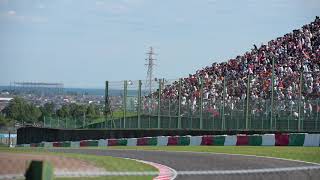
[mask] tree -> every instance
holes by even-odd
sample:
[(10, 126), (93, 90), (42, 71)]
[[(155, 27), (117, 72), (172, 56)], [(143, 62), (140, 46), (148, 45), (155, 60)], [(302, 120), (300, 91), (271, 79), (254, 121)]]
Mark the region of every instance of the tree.
[(10, 101), (8, 106), (3, 109), (5, 110), (1, 111), (7, 116), (5, 117), (22, 122), (33, 123), (38, 121), (41, 116), (41, 112), (39, 108), (32, 104), (28, 104), (24, 99), (17, 97), (14, 98), (14, 99)]
[(58, 108), (57, 113), (58, 117), (63, 118), (69, 118), (71, 116), (70, 113), (70, 107), (68, 105), (63, 105), (59, 110)]
[(9, 122), (10, 121), (6, 118), (0, 113), (0, 127), (6, 126)]
[(40, 108), (42, 115), (43, 116), (48, 117), (52, 117), (55, 113), (55, 104), (53, 103), (45, 103), (47, 104), (43, 104), (45, 105), (41, 107)]

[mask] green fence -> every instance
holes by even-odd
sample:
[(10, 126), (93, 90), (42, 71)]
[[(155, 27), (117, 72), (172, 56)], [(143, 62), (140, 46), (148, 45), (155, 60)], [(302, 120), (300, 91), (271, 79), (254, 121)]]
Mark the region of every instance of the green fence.
[(87, 118), (68, 118), (50, 117), (43, 117), (43, 127), (58, 128), (72, 129), (77, 128), (81, 128), (87, 126), (89, 123), (90, 122), (94, 121)]
[[(306, 86), (308, 82), (306, 78), (307, 74), (302, 75), (291, 84), (284, 79), (285, 85), (280, 84), (281, 79), (271, 73), (267, 73), (256, 78), (251, 75), (246, 75), (243, 79), (229, 77), (217, 77), (213, 78), (197, 77), (196, 83), (189, 82), (185, 79), (172, 80), (160, 79), (156, 79), (150, 84), (141, 81), (106, 82), (106, 102), (105, 111), (106, 117), (103, 122), (88, 125), (87, 128), (149, 128), (182, 129), (243, 130), (278, 130), (301, 131), (320, 131), (320, 98), (319, 94), (308, 92)], [(148, 88), (144, 85), (148, 84)]]
[(311, 84), (310, 77), (316, 79), (320, 76), (319, 72), (302, 72), (294, 77), (284, 76), (278, 72), (272, 71), (268, 73), (262, 71), (259, 76), (251, 74), (245, 74), (241, 78), (232, 76), (232, 73), (222, 76), (213, 75), (191, 76), (188, 78), (171, 80), (163, 79), (155, 79), (151, 82), (140, 81), (124, 81), (112, 82), (106, 81), (105, 88), (105, 116), (99, 120), (76, 119), (66, 120), (45, 120), (45, 127), (85, 128), (132, 128), (136, 129), (143, 128), (174, 129), (194, 129), (217, 130), (277, 130), (300, 131), (320, 131), (320, 94), (317, 89), (310, 91)]

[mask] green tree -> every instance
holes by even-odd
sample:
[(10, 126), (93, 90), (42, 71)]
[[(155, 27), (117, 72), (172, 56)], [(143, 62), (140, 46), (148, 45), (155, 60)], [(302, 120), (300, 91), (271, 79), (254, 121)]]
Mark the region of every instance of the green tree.
[(4, 117), (0, 112), (0, 127), (1, 127), (5, 126), (9, 124), (9, 121), (6, 117), (5, 119), (5, 115)]
[(42, 115), (43, 116), (47, 117), (51, 117), (54, 116), (55, 112), (55, 104), (53, 103), (45, 103), (47, 104), (43, 104), (45, 105), (41, 107), (40, 108)]
[(2, 112), (6, 115), (6, 117), (11, 119), (16, 120), (22, 123), (23, 122), (31, 123), (36, 122), (38, 121), (41, 116), (41, 112), (39, 108), (32, 104), (27, 103), (24, 99), (17, 97), (14, 98), (14, 99), (9, 102), (8, 106), (6, 106)]
[(70, 113), (70, 109), (69, 105), (63, 105), (59, 110), (58, 108), (57, 113), (58, 117), (63, 118), (70, 118), (71, 114)]

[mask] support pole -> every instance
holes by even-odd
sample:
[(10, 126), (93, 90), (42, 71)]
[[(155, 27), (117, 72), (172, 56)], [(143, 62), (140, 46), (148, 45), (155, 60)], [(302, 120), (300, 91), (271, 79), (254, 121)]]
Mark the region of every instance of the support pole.
[(168, 112), (169, 118), (169, 122), (168, 127), (170, 130), (171, 126), (171, 98), (167, 99), (169, 100), (168, 104), (169, 103), (168, 111), (170, 112)]
[(127, 102), (127, 80), (125, 80), (124, 83), (124, 87), (123, 102), (123, 128), (126, 128), (126, 116)]
[(158, 115), (157, 120), (157, 128), (159, 128), (160, 130), (161, 126), (161, 92), (162, 84), (161, 86), (162, 81), (163, 80), (159, 79), (158, 95), (158, 110), (157, 117)]
[(250, 74), (248, 74), (247, 79), (247, 88), (246, 103), (246, 118), (245, 125), (245, 129), (248, 130), (249, 126), (249, 108), (250, 92)]
[(222, 117), (221, 115), (222, 120), (221, 129), (224, 130), (225, 130), (226, 126), (225, 128), (225, 106), (226, 90), (226, 78), (224, 75), (223, 80), (223, 95), (222, 99), (223, 97), (222, 102), (222, 112), (221, 110)]
[(275, 62), (274, 61), (274, 57), (272, 57), (272, 71), (271, 84), (272, 82), (271, 89), (271, 102), (270, 117), (270, 130), (271, 130), (275, 129), (273, 127), (273, 119), (274, 103), (274, 78), (275, 74), (274, 67)]
[(200, 109), (200, 129), (203, 129), (203, 91), (204, 85), (203, 87), (204, 81), (202, 77), (201, 76), (200, 83), (200, 107), (199, 105)]
[(108, 94), (109, 90), (108, 91), (109, 87), (109, 82), (107, 81), (105, 81), (105, 106), (104, 111), (105, 119), (104, 128), (105, 128), (107, 127), (108, 115), (110, 113), (109, 98), (109, 92)]
[(318, 130), (319, 116), (319, 99), (315, 100), (317, 101), (316, 111), (317, 115), (316, 113), (316, 118), (315, 129)]
[(181, 99), (182, 95), (181, 90), (182, 83), (182, 79), (180, 77), (179, 81), (178, 94), (178, 129), (181, 129)]
[(301, 105), (302, 95), (302, 91), (303, 75), (303, 70), (301, 66), (300, 78), (299, 91), (299, 95), (298, 110), (298, 131), (300, 131), (302, 129), (301, 124)]
[(142, 84), (141, 80), (139, 80), (138, 85), (138, 109), (137, 113), (138, 115), (138, 128), (141, 128), (141, 92), (142, 94), (141, 90)]

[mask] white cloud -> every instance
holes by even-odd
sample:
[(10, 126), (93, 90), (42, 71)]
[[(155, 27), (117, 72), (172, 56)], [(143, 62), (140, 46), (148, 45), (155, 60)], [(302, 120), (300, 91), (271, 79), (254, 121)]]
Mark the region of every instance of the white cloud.
[(46, 8), (45, 4), (38, 4), (37, 3), (36, 8), (41, 9), (42, 9)]
[(127, 5), (119, 2), (112, 2), (100, 1), (96, 1), (96, 6), (97, 8), (113, 14), (120, 14), (125, 13), (129, 10), (127, 6), (125, 6)]
[(144, 1), (145, 0), (118, 0), (114, 1), (110, 0), (111, 1), (105, 1), (99, 0), (95, 2), (95, 4), (97, 8), (113, 14), (121, 14), (126, 13), (142, 5)]
[(15, 16), (16, 14), (17, 13), (13, 10), (11, 10), (6, 13), (10, 16)]
[(15, 10), (11, 10), (5, 13), (1, 14), (0, 13), (0, 17), (10, 21), (20, 22), (24, 22), (39, 23), (44, 23), (48, 22), (48, 19), (46, 17), (36, 16), (26, 16), (18, 14)]

